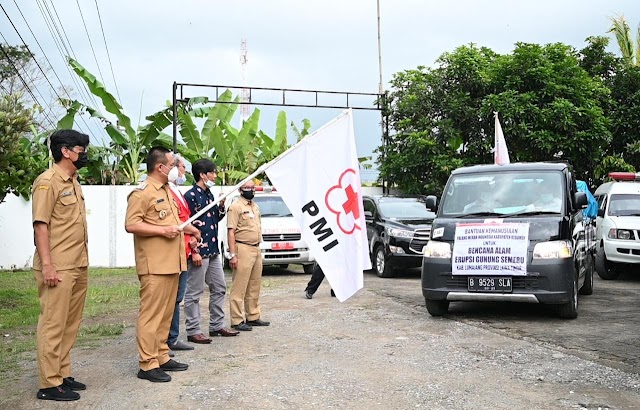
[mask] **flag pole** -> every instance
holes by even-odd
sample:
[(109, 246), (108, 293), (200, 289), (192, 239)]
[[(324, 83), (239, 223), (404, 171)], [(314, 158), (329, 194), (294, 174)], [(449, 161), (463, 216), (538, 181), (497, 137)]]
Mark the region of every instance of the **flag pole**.
[(209, 204), (186, 221), (179, 225), (180, 230), (184, 229), (187, 225), (191, 223), (221, 201), (228, 197), (233, 192), (258, 175), (264, 172), (273, 165), (280, 161), (294, 150), (303, 144), (307, 143), (309, 139), (337, 121), (345, 115), (351, 115), (352, 109), (350, 108), (345, 110), (338, 116), (324, 125), (320, 128), (298, 142), (279, 155), (279, 156), (269, 162), (262, 165), (252, 173), (240, 182), (234, 186), (225, 194), (220, 195), (218, 198)]

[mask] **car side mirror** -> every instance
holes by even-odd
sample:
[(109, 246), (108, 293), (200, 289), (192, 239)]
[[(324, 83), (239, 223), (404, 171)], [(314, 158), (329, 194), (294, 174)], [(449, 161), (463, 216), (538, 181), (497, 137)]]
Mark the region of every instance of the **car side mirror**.
[(433, 212), (437, 212), (437, 197), (432, 195), (428, 195), (430, 196), (427, 196), (425, 201), (425, 205), (427, 209)]
[(574, 203), (576, 204), (576, 208), (579, 209), (585, 209), (588, 205), (588, 201), (587, 196), (585, 192), (576, 192), (574, 195)]
[(602, 209), (598, 209), (597, 214), (598, 217), (604, 217), (605, 215), (605, 211)]
[(373, 215), (371, 211), (364, 211), (365, 221), (372, 221), (373, 219)]

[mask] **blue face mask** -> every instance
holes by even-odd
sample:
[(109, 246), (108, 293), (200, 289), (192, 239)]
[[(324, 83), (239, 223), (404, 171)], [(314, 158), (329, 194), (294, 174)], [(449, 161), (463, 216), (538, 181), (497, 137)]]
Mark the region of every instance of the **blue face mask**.
[(180, 176), (175, 180), (175, 184), (178, 185), (183, 185), (185, 184), (187, 180), (186, 175), (182, 175), (184, 176)]

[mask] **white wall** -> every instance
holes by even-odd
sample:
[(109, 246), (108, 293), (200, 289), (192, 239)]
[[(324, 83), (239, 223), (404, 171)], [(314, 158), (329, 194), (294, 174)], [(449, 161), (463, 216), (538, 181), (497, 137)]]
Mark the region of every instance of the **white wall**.
[[(92, 267), (127, 267), (135, 265), (133, 249), (133, 237), (124, 230), (124, 226), (127, 202), (126, 198), (134, 187), (130, 186), (82, 186), (87, 210), (87, 217), (89, 241), (89, 262)], [(0, 269), (28, 268), (32, 266), (32, 261), (35, 248), (33, 240), (33, 232), (31, 220), (31, 203), (13, 195), (8, 195), (5, 202), (0, 205)], [(363, 194), (377, 194), (382, 192), (381, 188), (369, 187), (363, 187)], [(222, 192), (227, 192), (228, 187), (214, 187), (216, 197)], [(182, 187), (184, 192), (191, 187)]]

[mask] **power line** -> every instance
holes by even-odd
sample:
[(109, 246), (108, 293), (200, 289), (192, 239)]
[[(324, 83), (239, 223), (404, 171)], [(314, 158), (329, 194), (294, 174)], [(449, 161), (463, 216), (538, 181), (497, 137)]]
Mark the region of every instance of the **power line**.
[[(58, 21), (59, 25), (71, 51), (71, 54), (67, 53), (67, 55), (73, 55), (74, 60), (78, 61), (72, 46), (63, 24), (55, 6), (54, 0), (50, 0), (52, 8)], [(89, 100), (93, 101), (94, 106), (96, 110), (100, 111), (100, 104), (96, 100), (94, 94), (90, 92), (87, 85), (84, 81), (80, 81), (85, 89), (85, 93), (90, 96)], [(60, 35), (60, 31), (58, 30), (50, 10), (46, 1), (47, 0), (42, 0), (52, 22), (56, 28), (57, 33), (60, 37), (60, 41), (64, 44), (64, 41)], [(103, 134), (106, 134), (106, 130), (102, 129)], [(69, 62), (65, 59), (66, 66)], [(103, 136), (103, 144), (104, 142), (104, 135)], [(99, 64), (98, 69), (100, 70)]]
[(104, 42), (112, 76), (114, 83), (114, 84), (118, 98), (122, 104), (122, 99), (120, 95), (115, 76), (110, 55), (109, 49), (107, 43), (100, 12), (97, 0), (94, 0), (95, 2), (96, 7), (101, 29)]
[[(46, 3), (43, 0), (44, 6), (37, 0), (36, 1), (38, 7), (49, 32), (63, 61), (63, 65), (68, 72), (72, 80), (76, 86), (79, 93), (86, 101), (93, 101), (94, 106), (98, 109), (98, 105), (93, 94), (87, 91), (87, 85), (83, 82), (77, 79), (75, 74), (70, 70), (63, 48), (67, 51), (67, 55), (73, 55), (75, 59), (75, 54), (70, 42), (68, 46), (72, 49), (70, 53), (58, 28), (49, 9), (47, 7), (45, 12)], [(98, 128), (103, 132), (102, 138), (102, 142), (104, 145), (104, 135), (107, 132), (101, 127)], [(51, 21), (51, 23), (47, 18), (47, 14)], [(56, 37), (56, 31), (58, 35)], [(60, 24), (62, 26), (61, 21)]]
[[(47, 0), (41, 0), (44, 8), (40, 6), (40, 2), (37, 0), (38, 5), (45, 21), (47, 22), (44, 11), (45, 9), (58, 36), (60, 43), (65, 50), (67, 56), (72, 56), (76, 61), (78, 60), (60, 18), (53, 2), (51, 4), (54, 11), (60, 27), (56, 24), (50, 9), (46, 1)], [(80, 89), (84, 90), (89, 97), (86, 101), (93, 101), (94, 106), (98, 109), (98, 104), (93, 94), (85, 89), (87, 86), (84, 82), (80, 81)], [(61, 50), (60, 51), (65, 65), (68, 69), (68, 62)], [(50, 29), (51, 33), (55, 40), (54, 31)], [(71, 74), (71, 75), (75, 80), (75, 75)], [(67, 43), (63, 40), (66, 38)], [(64, 38), (62, 36), (64, 33)], [(71, 73), (70, 68), (69, 71)]]
[(92, 42), (86, 24), (81, 8), (79, 1), (80, 0), (76, 0), (76, 1), (83, 25), (85, 29), (85, 32), (89, 41), (90, 47), (92, 51), (100, 76), (101, 79), (103, 84), (105, 84), (104, 79), (104, 77), (101, 71), (100, 64), (98, 61)]
[[(50, 60), (44, 51), (28, 22), (17, 3), (16, 0), (13, 0), (15, 5), (23, 19), (35, 41), (52, 71), (58, 80), (60, 84), (62, 89), (69, 98), (69, 99), (73, 99), (69, 93), (64, 86), (64, 84), (53, 67)], [(16, 28), (16, 32), (29, 52), (37, 65), (37, 61), (34, 54), (33, 54), (20, 34)], [(91, 129), (90, 127), (82, 116), (79, 117), (85, 125), (88, 134), (91, 134)], [(38, 63), (38, 66), (45, 77), (53, 89), (53, 86), (42, 69)], [(59, 94), (57, 98), (60, 98)]]
[[(45, 117), (49, 122), (53, 128), (56, 128), (55, 125), (49, 117), (46, 112), (43, 105), (39, 102), (26, 82), (20, 73), (17, 67), (7, 52), (1, 44), (0, 49), (3, 53), (5, 57), (15, 71), (19, 79), (20, 79), (28, 93), (30, 94), (36, 104), (41, 105), (39, 106), (43, 109), (43, 113)], [(43, 99), (46, 105), (46, 101), (42, 95), (40, 94)], [(5, 41), (6, 43), (6, 38)], [(4, 36), (3, 37), (4, 40)]]

